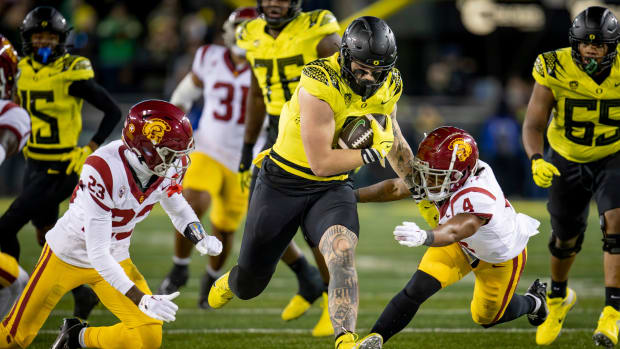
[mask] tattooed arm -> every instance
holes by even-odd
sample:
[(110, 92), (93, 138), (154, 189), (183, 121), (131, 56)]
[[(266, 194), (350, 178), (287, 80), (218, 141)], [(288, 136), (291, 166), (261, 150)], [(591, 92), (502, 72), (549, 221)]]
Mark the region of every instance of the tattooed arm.
[(329, 271), (330, 279), (328, 290), (328, 308), (335, 335), (337, 336), (345, 331), (354, 332), (355, 330), (358, 312), (359, 300), (358, 280), (355, 265), (355, 249), (358, 239), (354, 232), (341, 225), (334, 225), (327, 229), (320, 241), (319, 246), (320, 250), (323, 255)]
[(399, 177), (403, 179), (408, 188), (413, 188), (413, 175), (412, 162), (414, 158), (414, 155), (409, 145), (403, 136), (400, 128), (396, 119), (397, 107), (395, 106), (394, 110), (390, 115), (392, 121), (392, 125), (394, 133), (394, 144), (387, 157), (390, 164)]

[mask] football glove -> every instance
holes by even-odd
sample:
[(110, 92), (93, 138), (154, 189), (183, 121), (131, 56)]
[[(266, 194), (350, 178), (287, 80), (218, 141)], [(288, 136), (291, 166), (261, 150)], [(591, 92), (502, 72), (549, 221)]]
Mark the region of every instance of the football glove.
[(253, 151), (254, 143), (244, 143), (242, 150), (241, 159), (239, 166), (238, 172), (238, 176), (242, 192), (245, 192), (245, 190), (250, 188), (251, 178), (251, 168), (253, 155)]
[(436, 205), (432, 202), (428, 200), (419, 200), (416, 204), (422, 217), (427, 223), (430, 227), (434, 229), (438, 225), (439, 217), (439, 211)]
[(535, 184), (540, 187), (545, 188), (550, 187), (554, 176), (560, 176), (559, 170), (552, 164), (540, 157), (532, 160), (532, 173)]
[(371, 147), (371, 149), (375, 150), (380, 157), (379, 160), (384, 168), (385, 166), (384, 159), (390, 151), (393, 145), (394, 141), (394, 135), (393, 133), (391, 117), (387, 116), (386, 119), (386, 127), (384, 128), (376, 121), (372, 115), (366, 115), (371, 121), (371, 126), (373, 133), (373, 144)]
[(94, 151), (87, 145), (83, 147), (77, 147), (69, 153), (70, 159), (69, 157), (70, 162), (66, 169), (66, 175), (70, 175), (73, 171), (79, 175), (81, 172), (86, 159)]
[(424, 244), (428, 236), (426, 231), (418, 227), (416, 223), (410, 222), (403, 222), (403, 224), (396, 227), (393, 233), (396, 240), (402, 245), (409, 247), (416, 247)]
[(196, 248), (200, 254), (202, 256), (206, 255), (215, 256), (219, 255), (221, 253), (223, 246), (221, 242), (217, 237), (208, 235), (196, 244)]
[(143, 313), (152, 318), (168, 322), (174, 321), (178, 306), (171, 300), (177, 297), (181, 293), (177, 291), (169, 295), (144, 295), (141, 299), (138, 307)]

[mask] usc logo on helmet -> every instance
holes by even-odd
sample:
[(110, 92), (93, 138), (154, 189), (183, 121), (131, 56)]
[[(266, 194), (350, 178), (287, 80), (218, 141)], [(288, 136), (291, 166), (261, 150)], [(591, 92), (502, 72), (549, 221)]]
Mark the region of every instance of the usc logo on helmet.
[(470, 156), (472, 152), (472, 148), (471, 145), (462, 138), (455, 138), (450, 144), (448, 148), (448, 149), (453, 151), (456, 146), (457, 148), (456, 154), (459, 161), (464, 162)]
[(145, 136), (155, 145), (160, 143), (165, 133), (166, 132), (171, 130), (170, 126), (167, 122), (162, 119), (158, 118), (154, 118), (148, 120), (145, 124), (142, 131)]

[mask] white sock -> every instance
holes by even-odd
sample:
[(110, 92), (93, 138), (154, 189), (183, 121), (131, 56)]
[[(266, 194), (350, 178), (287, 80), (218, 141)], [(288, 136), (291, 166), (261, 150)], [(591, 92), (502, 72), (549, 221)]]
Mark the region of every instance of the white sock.
[(184, 258), (180, 258), (176, 256), (173, 256), (173, 263), (177, 265), (180, 265), (185, 266), (189, 265), (191, 261), (191, 257)]
[(86, 328), (82, 328), (80, 331), (79, 338), (79, 343), (82, 348), (86, 348), (85, 339), (84, 341), (85, 332)]
[(6, 157), (6, 151), (3, 146), (0, 145), (0, 165), (2, 164)]
[(207, 263), (206, 269), (207, 273), (213, 278), (215, 279), (219, 278), (222, 274), (222, 269), (216, 270), (212, 269), (212, 267), (208, 264)]

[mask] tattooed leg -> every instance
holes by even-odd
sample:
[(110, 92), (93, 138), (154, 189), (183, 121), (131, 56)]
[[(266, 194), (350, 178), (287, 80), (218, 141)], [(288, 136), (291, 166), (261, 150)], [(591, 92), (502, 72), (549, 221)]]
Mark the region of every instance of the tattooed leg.
[(340, 225), (334, 225), (327, 229), (320, 241), (319, 246), (320, 250), (323, 255), (329, 271), (330, 279), (328, 290), (328, 303), (330, 318), (334, 328), (334, 332), (337, 337), (345, 331), (354, 332), (356, 325), (359, 301), (359, 296), (358, 281), (355, 266), (355, 249), (358, 238), (354, 233), (345, 227)]

